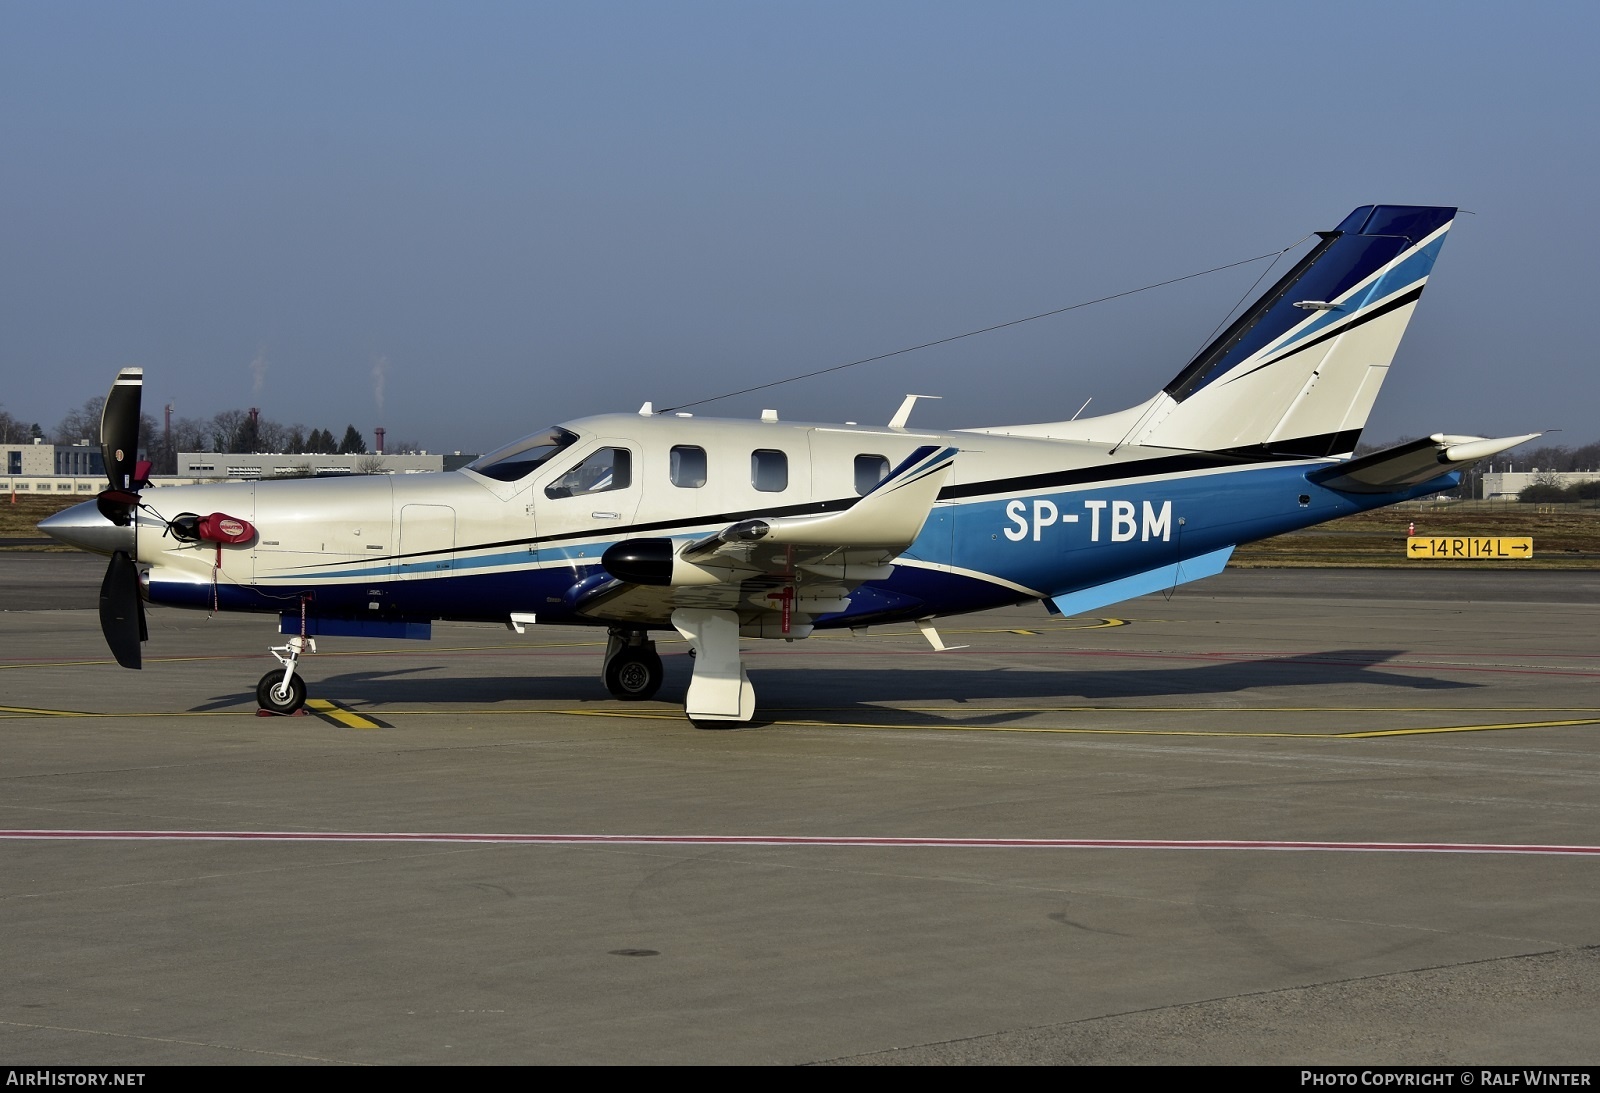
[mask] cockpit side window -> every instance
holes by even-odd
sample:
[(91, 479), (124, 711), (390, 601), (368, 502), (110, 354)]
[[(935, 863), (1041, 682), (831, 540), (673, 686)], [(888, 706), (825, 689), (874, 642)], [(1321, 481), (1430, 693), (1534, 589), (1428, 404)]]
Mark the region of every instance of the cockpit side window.
[(467, 469), (500, 481), (513, 482), (522, 479), (578, 440), (578, 435), (559, 427), (554, 427), (543, 432), (531, 435), (484, 456), (469, 465)]
[(631, 485), (631, 453), (628, 449), (606, 447), (592, 453), (546, 488), (546, 495), (551, 498), (580, 496), (626, 489)]

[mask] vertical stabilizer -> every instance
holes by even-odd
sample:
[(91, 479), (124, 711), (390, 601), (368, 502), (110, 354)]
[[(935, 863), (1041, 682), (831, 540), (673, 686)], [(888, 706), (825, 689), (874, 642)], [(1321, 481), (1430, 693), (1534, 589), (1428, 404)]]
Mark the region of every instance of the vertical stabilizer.
[(1121, 443), (1210, 451), (1249, 448), (1310, 456), (1338, 455), (1353, 450), (1457, 210), (1447, 207), (1376, 205), (1357, 208), (1333, 231), (1319, 233), (1319, 242), (1303, 259), (1192, 360), (1137, 417)]

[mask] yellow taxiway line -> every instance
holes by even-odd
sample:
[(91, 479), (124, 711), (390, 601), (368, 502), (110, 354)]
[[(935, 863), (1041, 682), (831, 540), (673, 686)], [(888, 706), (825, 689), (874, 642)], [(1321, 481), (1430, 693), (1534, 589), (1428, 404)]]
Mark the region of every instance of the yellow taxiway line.
[[(883, 714), (945, 712), (970, 716), (994, 714), (1131, 713), (1147, 714), (1246, 713), (1368, 713), (1372, 714), (1504, 712), (1515, 713), (1581, 713), (1593, 716), (1326, 732), (1089, 727), (1081, 726), (966, 724), (952, 722), (900, 724), (885, 721), (841, 721), (783, 717), (783, 713), (818, 712), (834, 708), (801, 708), (769, 711), (777, 716), (759, 721), (760, 727), (952, 732), (973, 732), (1170, 737), (1352, 740), (1474, 732), (1576, 727), (1600, 724), (1600, 712), (1579, 707), (1498, 707), (1467, 709), (1447, 707), (1148, 707), (1085, 706), (1053, 707), (968, 707), (958, 710), (939, 707), (884, 708)], [(441, 716), (479, 718), (559, 716), (681, 722), (684, 716), (677, 710), (597, 708), (532, 708), (457, 709), (437, 708), (384, 710), (385, 716)], [(0, 720), (44, 718), (152, 718), (233, 717), (244, 713), (238, 707), (203, 711), (144, 711), (127, 713), (0, 706)], [(354, 729), (393, 728), (392, 723), (360, 714), (326, 699), (309, 699), (306, 708), (327, 723)]]
[(376, 729), (389, 726), (364, 717), (324, 699), (308, 699), (304, 705), (323, 720), (356, 729)]

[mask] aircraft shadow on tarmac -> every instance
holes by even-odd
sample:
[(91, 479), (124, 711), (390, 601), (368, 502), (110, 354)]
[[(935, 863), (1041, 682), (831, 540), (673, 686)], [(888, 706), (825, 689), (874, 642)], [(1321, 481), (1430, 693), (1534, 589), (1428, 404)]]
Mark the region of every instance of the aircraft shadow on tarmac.
[[(910, 702), (1037, 701), (1073, 703), (1232, 694), (1288, 688), (1325, 687), (1349, 690), (1375, 687), (1426, 690), (1477, 688), (1480, 684), (1420, 674), (1416, 668), (1380, 671), (1403, 650), (1343, 649), (1281, 657), (1264, 657), (1182, 666), (1093, 670), (965, 667), (941, 660), (929, 669), (784, 666), (781, 657), (755, 663), (752, 675), (761, 705), (767, 708), (816, 709), (859, 717), (861, 712), (886, 713), (880, 703)], [(436, 705), (446, 713), (451, 706), (508, 702), (612, 703), (620, 707), (644, 710), (681, 702), (688, 675), (687, 657), (672, 654), (664, 658), (668, 677), (655, 701), (623, 704), (606, 696), (597, 673), (431, 677), (432, 667), (356, 671), (318, 678), (314, 670), (309, 675), (311, 697), (356, 704), (380, 714), (385, 707)], [(230, 707), (254, 701), (253, 692), (216, 695), (210, 702), (193, 708), (196, 712)]]

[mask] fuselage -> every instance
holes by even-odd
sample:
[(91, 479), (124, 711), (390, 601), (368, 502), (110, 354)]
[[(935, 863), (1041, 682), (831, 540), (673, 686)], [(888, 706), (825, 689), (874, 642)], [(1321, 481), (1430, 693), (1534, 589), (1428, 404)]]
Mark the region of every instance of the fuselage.
[[(960, 449), (952, 475), (913, 545), (896, 560), (891, 576), (855, 587), (846, 609), (814, 620), (822, 628), (953, 614), (1091, 589), (1247, 542), (1448, 487), (1451, 475), (1396, 493), (1354, 496), (1316, 486), (1306, 474), (1332, 461), (1261, 454), (1207, 453), (975, 432), (618, 414), (567, 422), (543, 459), (489, 456), (461, 472), (168, 487), (146, 490), (136, 536), (136, 556), (150, 603), (312, 615), (392, 634), (398, 625), (444, 618), (506, 622), (513, 614), (553, 622), (668, 628), (668, 617), (620, 618), (584, 610), (595, 588), (610, 580), (599, 559), (610, 545), (637, 537), (694, 539), (744, 519), (835, 513), (848, 507), (918, 446), (941, 444)], [(251, 522), (257, 535), (247, 544), (184, 542), (167, 532), (165, 520), (215, 512)]]

